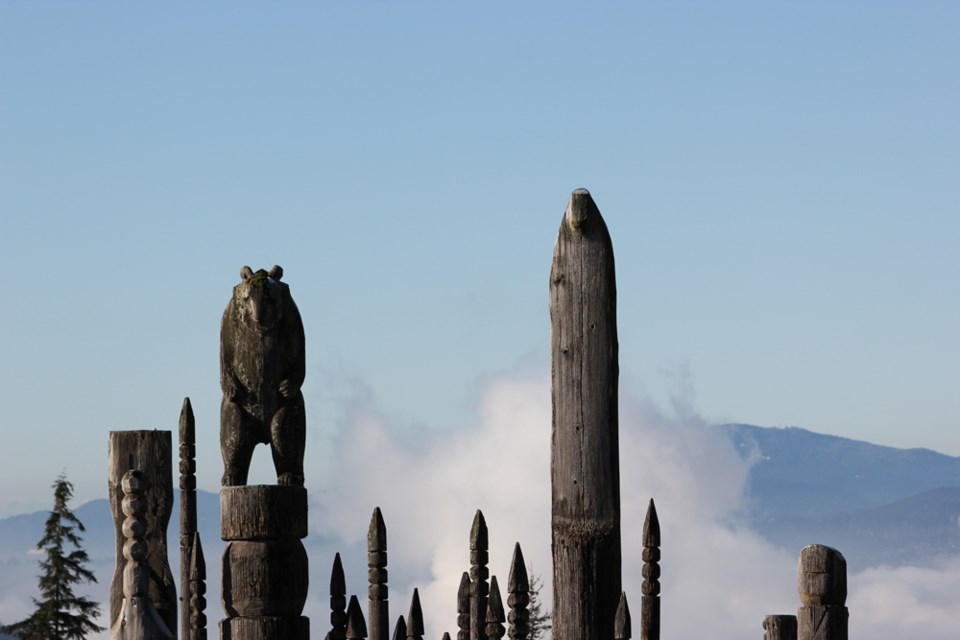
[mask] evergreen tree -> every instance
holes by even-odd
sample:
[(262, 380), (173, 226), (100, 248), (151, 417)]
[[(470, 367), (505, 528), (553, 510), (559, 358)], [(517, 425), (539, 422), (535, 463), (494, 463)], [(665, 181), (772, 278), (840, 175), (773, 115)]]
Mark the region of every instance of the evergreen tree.
[(530, 571), (529, 573), (530, 577), (529, 588), (530, 601), (528, 606), (529, 620), (529, 631), (528, 640), (544, 640), (546, 637), (546, 632), (552, 628), (551, 620), (552, 616), (551, 612), (544, 607), (540, 599), (540, 593), (542, 586), (542, 580), (540, 576)]
[(73, 494), (73, 486), (62, 472), (53, 485), (54, 493), (54, 506), (45, 524), (45, 533), (36, 546), (46, 555), (40, 562), (41, 571), (38, 582), (41, 597), (32, 599), (37, 609), (27, 619), (1, 628), (2, 632), (26, 640), (84, 640), (88, 633), (104, 631), (94, 622), (99, 613), (99, 604), (87, 598), (74, 595), (73, 584), (96, 582), (94, 575), (86, 566), (89, 555), (80, 547), (81, 539), (77, 533), (85, 530), (83, 525), (67, 506)]

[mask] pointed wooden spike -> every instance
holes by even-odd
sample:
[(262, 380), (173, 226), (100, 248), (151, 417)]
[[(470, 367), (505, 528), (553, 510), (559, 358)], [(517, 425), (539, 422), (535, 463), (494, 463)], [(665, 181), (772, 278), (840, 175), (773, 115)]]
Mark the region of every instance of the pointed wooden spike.
[(183, 403), (180, 415), (179, 424), (179, 438), (181, 443), (185, 443), (194, 444), (195, 440), (195, 421), (191, 403), (189, 397), (185, 397)]
[(488, 532), (486, 522), (481, 510), (478, 509), (475, 516), (471, 529), (470, 538), (470, 546), (471, 550), (488, 550)]
[(392, 638), (394, 640), (406, 640), (407, 636), (407, 626), (403, 615), (399, 615)]
[(621, 592), (619, 603), (616, 612), (614, 627), (614, 636), (615, 640), (629, 640), (632, 636), (632, 628), (631, 617), (625, 592)]
[(486, 620), (489, 623), (502, 623), (506, 621), (506, 617), (496, 576), (492, 576), (490, 582), (490, 594), (489, 592)]
[(450, 636), (449, 632), (444, 632), (443, 637), (442, 635), (442, 640), (451, 640), (451, 636)]
[(508, 593), (529, 592), (529, 578), (520, 544), (516, 542), (508, 578)]
[(660, 547), (661, 541), (660, 530), (660, 526), (654, 501), (651, 497), (644, 522), (642, 534), (642, 545), (647, 548)]
[(425, 634), (424, 627), (423, 615), (418, 591), (415, 587), (413, 594), (409, 611), (408, 619), (408, 636), (421, 636)]
[(468, 572), (464, 571), (461, 578), (457, 596), (457, 612), (460, 614), (470, 614), (470, 599), (471, 581)]
[(199, 532), (194, 532), (189, 576), (191, 580), (205, 580), (206, 576), (206, 569), (204, 556)]
[(387, 534), (385, 525), (380, 508), (375, 506), (371, 519), (368, 531), (368, 536), (367, 543), (369, 552), (380, 551), (387, 551)]
[[(364, 616), (357, 597), (354, 594), (350, 599), (347, 611), (347, 616), (346, 637), (351, 640), (364, 640), (367, 636), (367, 630)], [(339, 560), (339, 553), (336, 558)]]
[(330, 592), (331, 596), (346, 596), (345, 577), (340, 555), (339, 553), (336, 553), (332, 568), (330, 582)]

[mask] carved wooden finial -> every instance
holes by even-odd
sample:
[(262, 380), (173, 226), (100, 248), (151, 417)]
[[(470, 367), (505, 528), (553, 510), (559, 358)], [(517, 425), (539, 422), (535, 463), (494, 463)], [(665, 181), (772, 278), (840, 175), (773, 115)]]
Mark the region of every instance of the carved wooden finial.
[(641, 640), (659, 640), (660, 634), (660, 565), (660, 526), (654, 501), (651, 497), (643, 526), (642, 541), (643, 547), (642, 558), (644, 563), (642, 571), (643, 576), (641, 606), (641, 623), (640, 636)]
[(367, 545), (368, 553), (368, 612), (370, 636), (371, 640), (388, 640), (389, 630), (389, 617), (387, 555), (387, 532), (380, 508), (376, 507), (373, 512), (368, 529)]
[(199, 532), (194, 532), (191, 547), (191, 557), (189, 571), (189, 635), (183, 640), (206, 640), (207, 634), (205, 610), (206, 606), (206, 566)]
[(457, 594), (457, 610), (458, 640), (469, 640), (470, 636), (471, 620), (470, 616), (471, 606), (471, 583), (469, 573), (465, 571), (462, 575)]
[(422, 640), (424, 633), (425, 634), (423, 616), (418, 590), (415, 587), (412, 597), (407, 621), (407, 636), (408, 640)]
[(510, 624), (508, 635), (511, 640), (526, 640), (529, 633), (529, 614), (528, 607), (530, 600), (528, 574), (519, 541), (515, 546), (508, 579), (508, 604), (510, 611), (508, 618)]
[(614, 627), (614, 640), (630, 640), (632, 636), (632, 630), (631, 615), (629, 609), (626, 593), (622, 591), (615, 616)]
[(363, 613), (356, 596), (351, 596), (347, 610), (347, 622), (345, 632), (345, 636), (347, 640), (365, 640), (367, 637), (367, 629)]
[(346, 609), (347, 603), (345, 577), (340, 554), (336, 552), (331, 571), (330, 584), (330, 606), (331, 640), (342, 640), (347, 637), (347, 630), (349, 613)]
[(407, 636), (407, 627), (404, 616), (400, 615), (396, 623), (392, 640), (406, 640)]
[(451, 638), (449, 632), (444, 632), (443, 637), (442, 635), (442, 640), (451, 640)]
[(489, 640), (499, 640), (505, 635), (505, 629), (504, 625), (505, 619), (504, 609), (500, 592), (496, 576), (492, 576), (490, 582), (490, 591), (486, 616), (486, 622), (485, 631)]
[(486, 640), (485, 623), (489, 589), (488, 582), (489, 572), (487, 565), (489, 560), (488, 549), (488, 529), (482, 512), (477, 510), (470, 532), (470, 555), (471, 603), (470, 607), (471, 627), (471, 640)]

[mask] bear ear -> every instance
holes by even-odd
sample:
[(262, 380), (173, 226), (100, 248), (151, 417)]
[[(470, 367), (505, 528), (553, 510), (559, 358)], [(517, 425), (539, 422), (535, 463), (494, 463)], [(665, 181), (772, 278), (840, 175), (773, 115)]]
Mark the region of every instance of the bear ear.
[(253, 273), (252, 269), (248, 266), (243, 266), (240, 273), (242, 281), (252, 277)]
[(276, 280), (280, 280), (283, 275), (283, 269), (279, 265), (275, 265), (269, 270), (268, 276)]

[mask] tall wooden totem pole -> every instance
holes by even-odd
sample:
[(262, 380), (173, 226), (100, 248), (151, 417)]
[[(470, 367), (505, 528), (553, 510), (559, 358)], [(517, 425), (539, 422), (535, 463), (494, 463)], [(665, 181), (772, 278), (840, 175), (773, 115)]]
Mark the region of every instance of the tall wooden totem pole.
[[(309, 618), (301, 616), (308, 589), (307, 555), (301, 541), (307, 534), (307, 495), (304, 487), (303, 464), (305, 437), (305, 413), (301, 388), (305, 373), (303, 324), (287, 284), (281, 282), (283, 270), (276, 265), (269, 271), (244, 268), (221, 322), (221, 451), (224, 463), (221, 496), (221, 536), (226, 543), (222, 573), (222, 601), (228, 617), (220, 622), (221, 640), (309, 640)], [(270, 445), (277, 474), (277, 485), (246, 486), (252, 454), (258, 442)]]
[(552, 390), (553, 412), (551, 469), (552, 490), (553, 634), (557, 639), (604, 640), (614, 637), (614, 620), (621, 593), (621, 550), (618, 431), (618, 348), (616, 318), (616, 287), (612, 244), (604, 221), (588, 190), (578, 189), (572, 194), (558, 233), (550, 279), (550, 310), (552, 326)]

